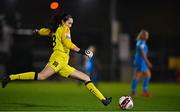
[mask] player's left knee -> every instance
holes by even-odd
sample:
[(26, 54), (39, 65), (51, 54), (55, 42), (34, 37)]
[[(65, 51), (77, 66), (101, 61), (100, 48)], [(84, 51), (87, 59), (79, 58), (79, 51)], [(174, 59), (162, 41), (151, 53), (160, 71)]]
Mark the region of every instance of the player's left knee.
[(147, 74), (147, 77), (150, 78), (151, 78), (151, 73)]
[(38, 80), (44, 80), (48, 78), (44, 75), (39, 73), (38, 76)]
[(83, 81), (84, 83), (89, 82), (92, 80), (90, 78), (87, 74), (83, 79)]
[(87, 75), (85, 82), (86, 80), (86, 82), (91, 81), (90, 77)]
[(151, 74), (147, 74), (147, 75), (144, 76), (148, 78), (150, 79), (151, 78)]

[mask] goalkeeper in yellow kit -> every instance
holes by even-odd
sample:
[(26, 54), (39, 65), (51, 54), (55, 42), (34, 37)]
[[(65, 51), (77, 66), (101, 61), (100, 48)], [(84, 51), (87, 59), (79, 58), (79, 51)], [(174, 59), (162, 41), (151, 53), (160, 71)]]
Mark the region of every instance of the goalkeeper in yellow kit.
[(51, 76), (55, 73), (57, 73), (62, 76), (65, 77), (67, 77), (79, 80), (84, 82), (89, 91), (92, 93), (106, 106), (111, 103), (112, 97), (107, 98), (103, 96), (103, 95), (94, 85), (89, 77), (89, 76), (84, 73), (79, 71), (72, 67), (68, 65), (69, 58), (69, 54), (70, 50), (76, 51), (76, 52), (89, 57), (90, 59), (93, 55), (93, 53), (89, 50), (87, 50), (81, 49), (74, 44), (73, 44), (71, 40), (70, 29), (71, 28), (73, 23), (73, 19), (71, 15), (69, 14), (64, 14), (61, 16), (58, 15), (54, 16), (53, 23), (54, 23), (52, 28), (41, 28), (40, 30), (36, 30), (36, 32), (40, 35), (48, 35), (53, 41), (53, 53), (52, 53), (50, 58), (49, 61), (44, 69), (40, 72), (39, 73), (35, 72), (29, 72), (17, 74), (12, 74), (4, 78), (2, 82), (2, 87), (4, 88), (8, 83), (9, 82), (15, 80), (44, 80)]

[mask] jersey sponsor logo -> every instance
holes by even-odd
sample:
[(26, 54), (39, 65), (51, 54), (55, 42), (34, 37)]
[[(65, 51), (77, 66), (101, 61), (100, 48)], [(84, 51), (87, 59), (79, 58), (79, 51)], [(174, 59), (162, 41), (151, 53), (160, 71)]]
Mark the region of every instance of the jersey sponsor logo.
[(59, 63), (55, 61), (54, 61), (53, 65), (56, 67), (57, 67)]
[(71, 35), (69, 34), (65, 34), (66, 39), (67, 38), (71, 38)]

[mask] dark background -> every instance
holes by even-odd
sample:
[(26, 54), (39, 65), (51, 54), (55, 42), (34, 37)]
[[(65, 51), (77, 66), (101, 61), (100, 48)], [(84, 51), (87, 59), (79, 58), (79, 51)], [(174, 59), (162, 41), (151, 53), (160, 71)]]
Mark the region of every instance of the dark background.
[[(75, 44), (80, 47), (86, 48), (90, 45), (95, 45), (97, 48), (97, 56), (102, 67), (101, 72), (102, 76), (101, 80), (108, 80), (119, 81), (122, 74), (119, 70), (123, 64), (118, 58), (115, 64), (113, 61), (115, 67), (111, 68), (112, 62), (112, 49), (118, 49), (118, 45), (111, 43), (111, 20), (112, 12), (110, 11), (112, 7), (111, 5), (113, 0), (57, 0), (61, 6), (55, 10), (51, 10), (49, 6), (50, 3), (55, 0), (0, 0), (0, 14), (5, 15), (5, 19), (8, 24), (14, 29), (33, 29), (42, 27), (48, 25), (48, 22), (53, 14), (67, 12), (73, 15), (74, 21), (73, 27), (71, 31), (72, 33), (72, 39)], [(152, 70), (152, 81), (176, 81), (178, 73), (176, 69), (169, 69), (168, 64), (168, 60), (170, 56), (180, 57), (179, 47), (180, 37), (180, 20), (180, 0), (169, 0), (165, 1), (157, 0), (156, 1), (150, 0), (143, 1), (139, 0), (134, 1), (130, 0), (115, 0), (116, 2), (113, 8), (114, 18), (121, 23), (121, 29), (120, 33), (124, 34), (128, 34), (130, 38), (130, 49), (131, 57), (133, 57), (135, 42), (135, 38), (138, 32), (142, 29), (148, 30), (150, 34), (150, 38), (148, 44), (150, 49), (150, 53), (149, 57), (152, 62), (154, 67)], [(0, 63), (1, 61), (2, 65), (5, 63), (6, 71), (4, 74), (16, 73), (34, 70), (34, 69), (38, 71), (41, 70), (48, 60), (51, 51), (49, 39), (47, 38), (35, 38), (39, 36), (29, 35), (20, 35), (14, 32), (13, 37), (14, 42), (11, 48), (11, 55), (8, 57), (4, 56), (2, 52)], [(113, 77), (111, 71), (115, 71), (115, 79), (110, 77)], [(36, 63), (42, 60), (41, 65)], [(0, 36), (0, 41), (2, 41), (2, 36)], [(4, 63), (4, 58), (6, 60)]]

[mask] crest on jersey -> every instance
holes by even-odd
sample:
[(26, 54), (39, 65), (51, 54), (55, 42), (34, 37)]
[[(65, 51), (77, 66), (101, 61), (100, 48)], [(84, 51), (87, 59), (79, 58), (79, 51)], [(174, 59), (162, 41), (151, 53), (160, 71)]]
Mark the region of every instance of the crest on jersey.
[(69, 34), (65, 34), (66, 39), (67, 38), (71, 38), (71, 35)]
[(54, 61), (53, 64), (56, 68), (59, 64), (58, 62)]

